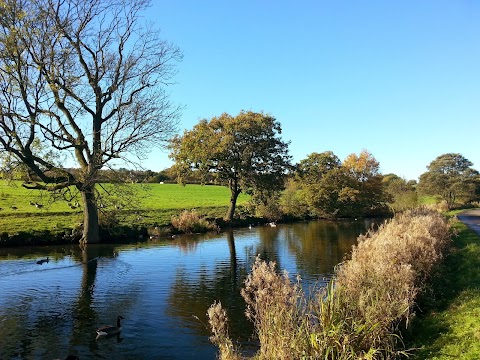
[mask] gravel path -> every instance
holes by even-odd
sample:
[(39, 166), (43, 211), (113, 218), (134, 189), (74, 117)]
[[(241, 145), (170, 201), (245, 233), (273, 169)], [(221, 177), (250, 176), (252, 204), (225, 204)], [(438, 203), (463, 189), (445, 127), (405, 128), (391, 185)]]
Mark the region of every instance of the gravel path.
[(470, 228), (475, 231), (480, 235), (480, 209), (471, 209), (473, 210), (468, 210), (461, 213), (457, 215), (457, 218), (466, 225)]

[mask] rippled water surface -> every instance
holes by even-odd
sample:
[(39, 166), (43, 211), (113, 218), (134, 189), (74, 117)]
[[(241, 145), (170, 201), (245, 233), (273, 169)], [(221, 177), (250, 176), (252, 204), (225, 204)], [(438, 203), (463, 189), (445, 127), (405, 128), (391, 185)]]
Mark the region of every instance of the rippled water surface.
[[(247, 349), (255, 350), (254, 341), (250, 340), (252, 328), (244, 316), (244, 303), (239, 291), (258, 253), (264, 259), (276, 261), (280, 269), (286, 269), (292, 276), (299, 274), (305, 287), (309, 288), (331, 274), (335, 265), (342, 261), (360, 233), (364, 233), (371, 225), (368, 221), (344, 222), (315, 221), (306, 223), (279, 225), (274, 228), (264, 226), (211, 235), (182, 236), (172, 239), (124, 245), (90, 245), (84, 252), (77, 246), (6, 249), (0, 249), (0, 359), (63, 359), (71, 353), (82, 359), (215, 359), (216, 349), (208, 340), (206, 311), (214, 300), (220, 300), (226, 309), (231, 320), (231, 335)], [(124, 316), (120, 336), (96, 340), (95, 329), (101, 325), (114, 324), (118, 315)], [(47, 257), (49, 261), (41, 264), (36, 262)]]

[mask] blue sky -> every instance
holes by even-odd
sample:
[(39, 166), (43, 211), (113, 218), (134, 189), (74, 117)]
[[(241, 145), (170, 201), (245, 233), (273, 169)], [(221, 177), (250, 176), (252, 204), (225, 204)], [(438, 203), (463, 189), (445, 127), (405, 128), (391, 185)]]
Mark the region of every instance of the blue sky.
[[(395, 173), (408, 179), (416, 179), (437, 156), (450, 152), (460, 153), (474, 163), (474, 168), (480, 171), (480, 154), (477, 143), (480, 136), (480, 2), (474, 0), (374, 1), (252, 0), (232, 1), (184, 0), (166, 1), (154, 0), (148, 15), (160, 29), (163, 38), (179, 46), (185, 55), (178, 67), (177, 83), (168, 89), (172, 101), (185, 105), (181, 118), (180, 131), (192, 128), (200, 119), (213, 117), (225, 112), (235, 116), (242, 110), (262, 111), (273, 115), (283, 126), (282, 138), (291, 142), (289, 149), (295, 163), (313, 152), (333, 151), (342, 161), (347, 155), (366, 149), (379, 161), (382, 173)], [(154, 151), (143, 166), (157, 172), (171, 165), (167, 151)]]

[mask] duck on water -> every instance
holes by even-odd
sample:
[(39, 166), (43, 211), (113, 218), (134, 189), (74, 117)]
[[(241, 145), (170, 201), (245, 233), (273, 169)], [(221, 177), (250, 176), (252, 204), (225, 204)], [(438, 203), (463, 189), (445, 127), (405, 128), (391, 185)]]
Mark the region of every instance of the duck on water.
[(117, 326), (107, 325), (101, 327), (96, 330), (97, 336), (98, 339), (100, 337), (114, 335), (120, 333), (121, 329), (121, 320), (124, 319), (122, 316), (118, 316), (117, 319)]
[(47, 258), (39, 260), (36, 262), (37, 264), (42, 265), (44, 263), (48, 263), (49, 261), (49, 257), (47, 257)]

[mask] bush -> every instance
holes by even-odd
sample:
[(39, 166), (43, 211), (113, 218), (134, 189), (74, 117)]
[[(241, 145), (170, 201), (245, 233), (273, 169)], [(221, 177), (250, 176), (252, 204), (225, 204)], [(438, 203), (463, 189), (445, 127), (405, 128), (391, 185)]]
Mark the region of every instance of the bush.
[[(292, 283), (287, 274), (277, 275), (274, 263), (265, 263), (257, 257), (251, 273), (247, 278), (242, 294), (247, 304), (246, 316), (253, 321), (260, 345), (256, 359), (296, 359), (300, 358), (325, 359), (365, 359), (392, 358), (402, 352), (398, 347), (401, 342), (400, 327), (407, 326), (413, 313), (415, 299), (436, 264), (441, 260), (450, 240), (449, 227), (446, 221), (438, 212), (425, 208), (418, 208), (397, 216), (383, 225), (378, 230), (359, 237), (359, 244), (353, 248), (351, 259), (337, 267), (336, 275), (328, 287), (315, 292), (307, 300), (299, 282)], [(231, 341), (224, 331), (224, 337), (215, 337), (221, 359), (232, 359), (238, 355), (231, 346)], [(211, 324), (213, 333), (218, 333), (218, 321)]]
[(171, 221), (174, 228), (181, 232), (186, 233), (196, 233), (203, 232), (216, 229), (216, 225), (211, 223), (197, 213), (195, 209), (193, 210), (184, 210), (181, 214), (177, 216), (173, 216)]

